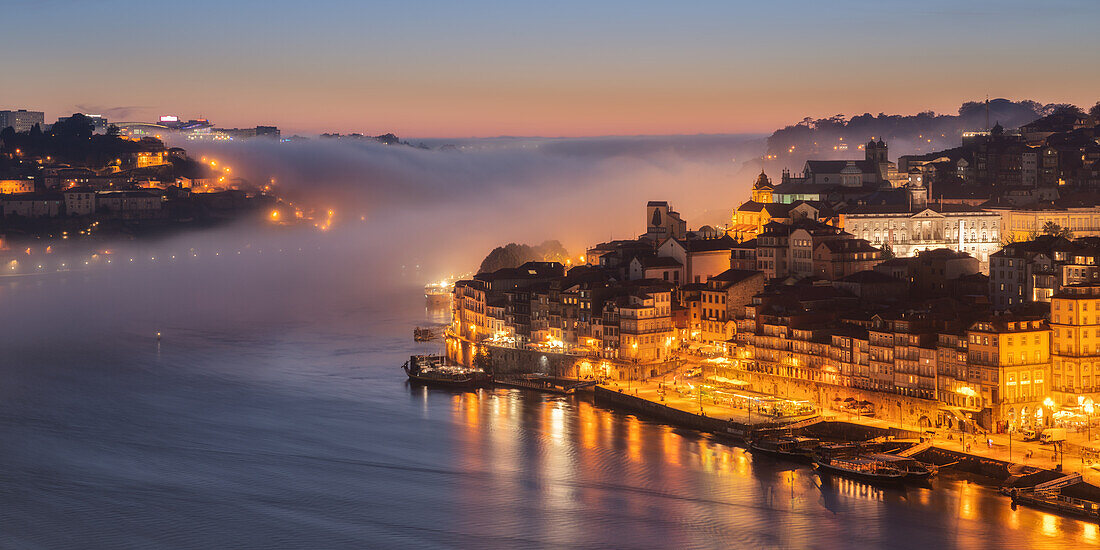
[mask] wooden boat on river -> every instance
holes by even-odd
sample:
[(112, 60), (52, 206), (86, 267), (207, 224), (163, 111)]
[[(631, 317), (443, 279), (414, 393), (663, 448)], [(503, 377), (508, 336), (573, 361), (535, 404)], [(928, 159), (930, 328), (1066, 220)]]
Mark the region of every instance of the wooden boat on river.
[(433, 386), (460, 389), (473, 389), (487, 386), (491, 384), (491, 376), (480, 369), (449, 365), (447, 363), (446, 357), (442, 355), (413, 355), (402, 367), (406, 373), (410, 382)]
[(768, 437), (750, 440), (749, 447), (753, 452), (758, 452), (790, 460), (806, 462), (812, 461), (814, 450), (822, 444), (819, 439), (805, 437)]
[(819, 456), (814, 459), (815, 470), (821, 473), (841, 476), (872, 484), (889, 485), (899, 485), (905, 482), (906, 475), (901, 469), (887, 462), (864, 456), (840, 457), (829, 457)]

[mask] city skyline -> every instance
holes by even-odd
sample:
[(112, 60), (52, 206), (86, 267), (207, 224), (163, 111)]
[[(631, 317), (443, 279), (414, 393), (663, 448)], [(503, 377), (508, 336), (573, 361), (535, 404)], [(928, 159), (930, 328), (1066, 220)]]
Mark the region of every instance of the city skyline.
[[(1047, 4), (1042, 11), (1025, 2), (981, 2), (958, 9), (946, 2), (921, 3), (881, 2), (871, 6), (819, 6), (809, 2), (738, 6), (706, 1), (689, 6), (558, 3), (551, 7), (516, 6), (486, 1), (449, 5), (417, 6), (326, 1), (309, 5), (195, 2), (184, 5), (140, 5), (124, 0), (88, 4), (75, 2), (19, 2), (6, 9), (20, 24), (0, 37), (0, 50), (19, 53), (6, 55), (4, 108), (43, 110), (49, 120), (74, 112), (102, 113), (113, 121), (152, 120), (163, 114), (208, 118), (225, 127), (275, 123), (289, 133), (392, 132), (409, 137), (568, 136), (722, 133), (765, 133), (808, 117), (869, 113), (954, 113), (960, 103), (992, 96), (1091, 106), (1100, 78), (1094, 71), (1066, 71), (1066, 67), (1089, 67), (1100, 40), (1092, 34), (1064, 32), (1100, 14), (1095, 2), (1065, 1)], [(37, 41), (34, 53), (22, 46)]]

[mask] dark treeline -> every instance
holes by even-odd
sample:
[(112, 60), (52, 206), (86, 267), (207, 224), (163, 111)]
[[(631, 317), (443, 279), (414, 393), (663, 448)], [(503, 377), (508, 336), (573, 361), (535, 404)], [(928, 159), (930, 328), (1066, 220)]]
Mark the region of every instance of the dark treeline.
[(164, 143), (154, 138), (146, 138), (136, 141), (118, 136), (118, 128), (111, 126), (107, 134), (99, 135), (93, 133), (94, 126), (90, 118), (75, 113), (72, 117), (54, 124), (45, 132), (37, 124), (28, 132), (17, 133), (10, 126), (0, 131), (0, 170), (5, 171), (19, 170), (26, 163), (20, 163), (19, 159), (43, 159), (49, 156), (53, 162), (93, 168), (102, 168), (119, 158), (126, 157), (138, 152), (154, 152), (166, 150)]
[(558, 240), (548, 240), (539, 245), (533, 246), (522, 244), (510, 243), (502, 247), (498, 247), (491, 251), (480, 265), (478, 273), (485, 273), (507, 268), (514, 268), (530, 261), (553, 261), (564, 262), (568, 257), (568, 253)]
[[(872, 138), (885, 140), (891, 145), (891, 155), (924, 152), (956, 146), (963, 131), (987, 129), (997, 123), (1006, 128), (1016, 128), (1048, 115), (1071, 112), (1085, 114), (1078, 106), (1066, 104), (1043, 104), (1031, 100), (1013, 101), (1006, 99), (993, 99), (988, 101), (972, 101), (963, 103), (956, 114), (939, 114), (927, 111), (912, 115), (863, 114), (849, 118), (841, 114), (826, 118), (815, 119), (807, 117), (800, 122), (775, 131), (767, 140), (767, 153), (780, 159), (801, 158), (814, 153), (819, 158), (826, 158), (835, 151), (834, 147), (843, 142), (849, 145), (848, 153), (835, 156), (852, 157), (852, 149)], [(1098, 111), (1100, 107), (1092, 107), (1091, 111)]]
[[(106, 134), (95, 134), (92, 120), (80, 113), (54, 124), (45, 132), (37, 124), (27, 132), (16, 133), (11, 126), (0, 131), (0, 175), (35, 175), (41, 166), (36, 160), (48, 160), (51, 165), (67, 165), (98, 170), (121, 160), (124, 165), (135, 153), (169, 151), (160, 139), (146, 137), (136, 140), (120, 137), (117, 126), (110, 126)], [(150, 170), (154, 172), (166, 172), (165, 177), (183, 176), (191, 178), (210, 177), (210, 172), (207, 167), (187, 157), (183, 150), (174, 148), (168, 157), (169, 165)]]

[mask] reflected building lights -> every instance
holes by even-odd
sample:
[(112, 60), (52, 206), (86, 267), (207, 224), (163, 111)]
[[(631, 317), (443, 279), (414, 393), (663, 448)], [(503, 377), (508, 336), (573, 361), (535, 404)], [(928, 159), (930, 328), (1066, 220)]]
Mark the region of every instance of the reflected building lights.
[(1097, 544), (1100, 540), (1100, 526), (1094, 523), (1084, 523), (1082, 527), (1082, 537), (1083, 541), (1092, 544)]
[(1057, 535), (1059, 531), (1058, 527), (1058, 517), (1051, 514), (1044, 513), (1040, 525), (1041, 534), (1051, 537)]

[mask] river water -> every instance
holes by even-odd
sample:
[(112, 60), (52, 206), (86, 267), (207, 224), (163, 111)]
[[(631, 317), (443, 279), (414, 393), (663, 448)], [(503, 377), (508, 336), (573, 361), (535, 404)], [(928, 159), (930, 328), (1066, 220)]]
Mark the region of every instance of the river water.
[(1004, 548), (1089, 546), (1100, 542), (1098, 526), (1027, 509), (1015, 510), (991, 488), (946, 474), (930, 488), (887, 492), (856, 483), (822, 481), (805, 466), (773, 461), (700, 435), (603, 409), (584, 399), (505, 390), (458, 393), (410, 387), (398, 367), (411, 351), (430, 351), (411, 342), (411, 327), (428, 322), (417, 272), (373, 279), (365, 261), (325, 268), (331, 258), (320, 252), (240, 248), (178, 264), (152, 259), (142, 265), (7, 281), (0, 285), (2, 320), (0, 378), (0, 546), (7, 548), (413, 548)]

